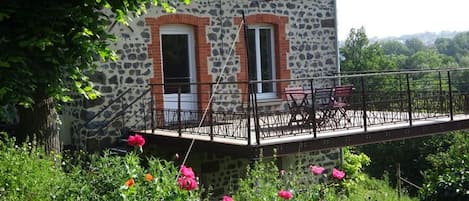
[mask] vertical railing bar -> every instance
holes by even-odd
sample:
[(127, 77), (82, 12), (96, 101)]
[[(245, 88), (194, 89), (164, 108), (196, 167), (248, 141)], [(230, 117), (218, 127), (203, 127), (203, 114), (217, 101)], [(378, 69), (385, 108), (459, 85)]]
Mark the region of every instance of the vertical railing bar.
[[(212, 141), (214, 140), (213, 125), (214, 124), (213, 117), (213, 112), (212, 108), (213, 104), (213, 101), (210, 101), (209, 104), (209, 109), (208, 107), (209, 112), (210, 130), (210, 140)], [(213, 96), (215, 95), (213, 89), (213, 83), (211, 83), (210, 86), (209, 92), (209, 96)], [(209, 97), (209, 100), (213, 100), (213, 97)]]
[(362, 77), (360, 77), (362, 92), (361, 90), (362, 100), (363, 118), (363, 122), (364, 132), (367, 132), (367, 109), (366, 98), (365, 83), (365, 79), (362, 75)]
[(309, 117), (307, 118), (310, 119), (312, 118), (313, 130), (314, 139), (315, 138), (317, 138), (317, 130), (316, 113), (315, 102), (316, 102), (315, 98), (314, 87), (314, 79), (310, 79), (310, 83), (311, 101), (311, 107), (312, 117)]
[[(399, 113), (403, 113), (400, 111), (404, 111), (403, 105), (404, 105), (403, 101), (404, 101), (403, 95), (402, 78), (402, 74), (397, 75), (399, 76)], [(399, 115), (399, 117), (398, 121), (401, 121), (402, 119), (402, 115)]]
[(125, 120), (125, 112), (126, 111), (122, 110), (124, 107), (124, 99), (122, 96), (120, 99), (121, 103), (121, 118), (122, 122), (120, 131), (121, 135), (126, 123)]
[(260, 130), (259, 117), (258, 110), (257, 99), (257, 95), (256, 91), (252, 91), (253, 101), (253, 111), (255, 128), (256, 140), (257, 145), (260, 145)]
[(442, 80), (441, 71), (438, 71), (439, 87), (439, 112), (442, 113), (443, 111), (443, 95), (442, 84)]
[(151, 106), (151, 130), (153, 134), (155, 130), (155, 121), (154, 117), (155, 117), (154, 111), (155, 113), (154, 102), (155, 104), (154, 97), (154, 85), (150, 85), (151, 87), (150, 98), (151, 98), (150, 100), (151, 104), (150, 108)]
[(248, 145), (252, 145), (251, 128), (250, 129), (251, 123), (251, 118), (250, 120), (251, 114), (250, 115), (251, 111), (251, 86), (248, 81), (247, 83), (246, 81), (248, 90), (247, 97), (247, 129), (248, 141)]
[(452, 86), (451, 75), (450, 77), (451, 72), (449, 71), (447, 71), (448, 81), (449, 97), (450, 113), (450, 120), (452, 121), (454, 120), (454, 116), (453, 99)]
[(182, 135), (182, 127), (181, 110), (181, 85), (178, 85), (178, 96), (177, 101), (178, 105), (177, 112), (178, 130), (179, 137), (183, 136)]
[(408, 72), (406, 75), (407, 92), (408, 108), (408, 113), (409, 125), (412, 126), (412, 104), (411, 95), (410, 80)]
[(146, 104), (145, 97), (142, 97), (142, 104), (143, 110), (143, 114), (144, 128), (143, 126), (144, 130), (147, 130), (147, 126), (146, 113), (147, 115), (146, 111), (147, 107), (146, 109)]

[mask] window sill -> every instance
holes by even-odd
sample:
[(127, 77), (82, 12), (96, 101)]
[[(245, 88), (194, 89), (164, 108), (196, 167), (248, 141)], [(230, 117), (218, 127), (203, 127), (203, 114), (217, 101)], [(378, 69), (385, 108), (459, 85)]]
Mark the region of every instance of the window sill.
[[(257, 101), (257, 105), (258, 107), (275, 106), (280, 106), (278, 105), (282, 104), (283, 100), (279, 98), (271, 98), (269, 99), (258, 99)], [(247, 108), (247, 104), (243, 104), (244, 108)]]

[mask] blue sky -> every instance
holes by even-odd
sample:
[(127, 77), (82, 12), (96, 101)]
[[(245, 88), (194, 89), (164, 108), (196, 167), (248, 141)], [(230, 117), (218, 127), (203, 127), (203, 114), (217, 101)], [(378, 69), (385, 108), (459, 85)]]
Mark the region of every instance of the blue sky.
[(337, 0), (339, 40), (345, 40), (351, 28), (357, 28), (364, 26), (368, 37), (378, 37), (397, 36), (425, 32), (458, 31), (469, 31), (469, 0)]

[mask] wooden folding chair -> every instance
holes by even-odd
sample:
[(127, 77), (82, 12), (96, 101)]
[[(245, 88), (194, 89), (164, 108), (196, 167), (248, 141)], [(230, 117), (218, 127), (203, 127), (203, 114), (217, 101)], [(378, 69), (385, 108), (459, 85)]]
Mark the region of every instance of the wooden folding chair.
[(325, 125), (325, 123), (333, 118), (332, 114), (333, 98), (333, 88), (317, 88), (315, 89), (314, 90), (314, 105), (317, 116), (318, 117), (311, 115), (309, 116), (311, 122), (311, 118), (316, 118), (316, 125), (319, 127), (323, 125)]
[(285, 89), (284, 93), (287, 101), (290, 114), (290, 119), (288, 125), (289, 126), (291, 126), (293, 122), (296, 122), (298, 126), (299, 125), (305, 121), (308, 115), (306, 109), (308, 103), (307, 100), (307, 94), (302, 87), (293, 87), (289, 88), (285, 88)]
[(334, 88), (333, 99), (333, 106), (332, 106), (335, 111), (335, 113), (339, 112), (340, 114), (340, 118), (336, 120), (338, 121), (336, 122), (340, 122), (340, 119), (346, 119), (350, 124), (351, 122), (350, 118), (347, 114), (347, 109), (348, 109), (350, 105), (348, 101), (352, 95), (353, 91), (353, 85), (344, 85), (342, 86), (337, 86)]

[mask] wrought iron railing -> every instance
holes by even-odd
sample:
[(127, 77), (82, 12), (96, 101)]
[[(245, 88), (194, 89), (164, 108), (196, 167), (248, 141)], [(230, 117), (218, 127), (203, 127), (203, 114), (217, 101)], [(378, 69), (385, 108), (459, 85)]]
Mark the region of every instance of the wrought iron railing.
[[(251, 93), (260, 82), (232, 82), (171, 84), (170, 89), (178, 88), (178, 93), (164, 93), (165, 84), (151, 84), (151, 91), (152, 105), (151, 124), (152, 132), (163, 130), (178, 133), (180, 137), (184, 133), (196, 135), (209, 136), (212, 141), (214, 137), (246, 140), (249, 145), (259, 144), (260, 140), (276, 138), (287, 136), (310, 135), (318, 138), (325, 133), (338, 130), (361, 129), (366, 132), (369, 128), (378, 125), (394, 124), (406, 122), (411, 127), (415, 121), (446, 117), (452, 120), (456, 115), (469, 113), (469, 78), (469, 69), (465, 68), (452, 69), (375, 73), (367, 73), (348, 75), (342, 75), (300, 79), (261, 81), (273, 85), (273, 90), (262, 94)], [(319, 119), (324, 112), (316, 107), (307, 107), (307, 121), (291, 123), (291, 115), (284, 89), (290, 87), (300, 87), (314, 95), (314, 89), (321, 88), (332, 88), (340, 85), (353, 85), (354, 90), (345, 107), (346, 112), (342, 115), (332, 114), (339, 112), (335, 109), (330, 111), (328, 118)], [(306, 97), (309, 103), (317, 102), (312, 95)], [(182, 88), (197, 89), (192, 92), (182, 93)]]

